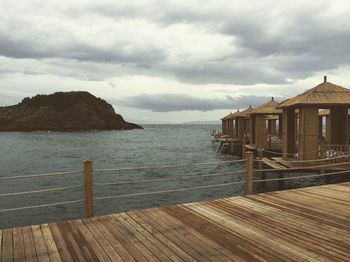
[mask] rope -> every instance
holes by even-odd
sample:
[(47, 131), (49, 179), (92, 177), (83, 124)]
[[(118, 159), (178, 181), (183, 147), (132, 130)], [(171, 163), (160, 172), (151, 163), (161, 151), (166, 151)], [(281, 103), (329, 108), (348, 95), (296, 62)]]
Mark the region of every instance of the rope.
[(148, 192), (139, 193), (129, 194), (119, 195), (103, 197), (94, 198), (94, 200), (104, 200), (108, 199), (121, 198), (138, 196), (151, 195), (169, 193), (176, 192), (180, 192), (194, 190), (212, 188), (217, 187), (221, 187), (230, 185), (241, 184), (246, 183), (243, 181), (239, 181), (241, 182), (233, 182), (229, 183), (212, 185), (206, 186), (195, 187), (179, 189), (171, 190), (158, 191)]
[(142, 170), (157, 169), (170, 168), (187, 167), (205, 165), (219, 164), (230, 163), (239, 163), (247, 161), (244, 159), (242, 159), (240, 160), (222, 161), (218, 162), (214, 162), (198, 163), (186, 165), (175, 165), (155, 166), (151, 166), (131, 167), (124, 168), (100, 169), (96, 169), (93, 171), (100, 172), (118, 171), (133, 170)]
[(16, 176), (4, 177), (0, 177), (0, 181), (6, 180), (23, 179), (38, 177), (47, 177), (52, 176), (65, 175), (82, 174), (82, 171), (74, 171), (70, 172), (65, 172), (55, 173), (39, 174), (35, 175), (21, 176)]
[(291, 180), (295, 179), (306, 178), (319, 177), (332, 175), (345, 173), (349, 173), (350, 171), (350, 170), (346, 170), (344, 171), (340, 171), (328, 173), (322, 174), (316, 174), (312, 175), (300, 176), (284, 178), (279, 178), (265, 179), (253, 180), (253, 183), (258, 182), (267, 182), (274, 181)]
[(59, 191), (71, 189), (76, 189), (84, 187), (82, 186), (71, 186), (67, 187), (63, 187), (48, 189), (39, 190), (31, 191), (18, 192), (14, 193), (10, 193), (0, 194), (0, 197), (10, 196), (21, 195), (29, 194), (42, 193), (46, 192)]
[(48, 204), (37, 205), (22, 207), (15, 208), (3, 209), (0, 210), (0, 213), (5, 212), (14, 211), (30, 209), (40, 208), (53, 206), (60, 205), (72, 204), (82, 202), (84, 202), (84, 200), (82, 199), (78, 200), (74, 200), (70, 201), (59, 202)]
[(341, 165), (350, 164), (350, 162), (340, 162), (342, 163), (337, 163), (325, 165), (314, 166), (296, 167), (292, 168), (278, 169), (257, 169), (253, 171), (262, 172), (271, 172), (280, 171), (284, 171), (289, 170), (287, 171), (294, 170), (298, 170), (303, 169), (301, 170), (308, 169), (319, 168), (326, 167), (337, 166)]
[[(313, 162), (330, 161), (336, 159), (345, 158), (350, 157), (350, 153), (349, 155), (337, 156), (338, 157), (328, 158), (321, 159), (307, 160), (282, 160), (278, 161), (274, 160), (270, 160), (270, 161), (283, 164), (283, 162), (287, 163), (291, 163), (300, 162), (298, 163), (307, 162)], [(254, 159), (255, 162), (264, 162), (264, 160), (260, 159)]]
[(170, 181), (181, 180), (192, 179), (196, 179), (206, 177), (222, 176), (232, 174), (237, 174), (242, 173), (247, 171), (245, 170), (238, 170), (240, 171), (221, 173), (211, 174), (205, 175), (193, 176), (185, 176), (179, 177), (179, 176), (171, 178), (152, 179), (146, 180), (137, 180), (125, 181), (106, 183), (95, 183), (96, 186), (117, 185), (132, 184), (151, 182), (155, 182)]

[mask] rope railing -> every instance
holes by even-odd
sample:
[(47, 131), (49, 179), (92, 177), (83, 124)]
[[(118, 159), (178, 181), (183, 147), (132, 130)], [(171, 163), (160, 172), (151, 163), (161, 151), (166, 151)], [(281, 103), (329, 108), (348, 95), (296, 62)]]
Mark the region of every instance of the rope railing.
[(143, 166), (129, 167), (121, 168), (101, 169), (94, 169), (95, 172), (103, 172), (122, 171), (141, 170), (163, 169), (168, 168), (176, 168), (189, 167), (207, 165), (221, 164), (234, 163), (242, 163), (246, 161), (245, 159), (238, 159), (240, 160), (221, 161), (215, 162), (211, 162), (197, 163), (185, 165), (173, 165), (153, 166)]
[(41, 208), (54, 206), (61, 205), (73, 204), (77, 203), (84, 202), (84, 199), (77, 199), (79, 200), (74, 200), (58, 202), (46, 204), (35, 205), (22, 207), (10, 208), (4, 209), (0, 209), (0, 213), (5, 212), (15, 211), (31, 209)]
[(68, 190), (75, 189), (79, 189), (83, 187), (84, 186), (66, 186), (68, 187), (64, 187), (52, 188), (39, 190), (27, 191), (20, 192), (8, 193), (0, 194), (0, 197), (17, 196), (21, 195), (34, 194), (39, 193), (52, 192)]
[(242, 184), (244, 183), (244, 181), (240, 181), (238, 182), (234, 182), (219, 184), (203, 186), (194, 187), (178, 189), (170, 190), (155, 191), (149, 192), (136, 193), (130, 194), (118, 195), (102, 197), (97, 197), (93, 199), (95, 200), (103, 200), (119, 198), (132, 197), (150, 195), (163, 194), (168, 193), (179, 192), (195, 190), (213, 188), (218, 187), (222, 187), (231, 185)]
[(170, 178), (148, 179), (142, 180), (120, 181), (116, 182), (96, 183), (93, 185), (98, 186), (121, 185), (130, 184), (146, 183), (155, 182), (175, 181), (178, 181), (192, 179), (198, 179), (210, 177), (215, 177), (229, 175), (245, 173), (247, 171), (245, 170), (237, 170), (239, 171), (229, 172), (219, 173), (203, 175), (180, 176), (178, 176)]
[(24, 179), (28, 179), (42, 177), (59, 176), (68, 175), (81, 174), (84, 172), (82, 171), (67, 171), (67, 172), (49, 173), (43, 174), (39, 174), (24, 176), (14, 176), (0, 177), (0, 181), (9, 180)]

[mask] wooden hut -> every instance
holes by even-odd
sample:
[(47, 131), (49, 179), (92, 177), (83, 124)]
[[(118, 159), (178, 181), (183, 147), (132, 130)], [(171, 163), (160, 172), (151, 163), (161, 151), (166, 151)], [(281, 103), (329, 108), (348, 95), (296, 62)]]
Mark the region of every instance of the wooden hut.
[(235, 113), (231, 113), (227, 118), (228, 126), (228, 135), (232, 138), (237, 138), (237, 125), (236, 116), (240, 114), (240, 112), (238, 109)]
[(263, 149), (264, 148), (272, 149), (272, 145), (277, 145), (280, 138), (279, 136), (282, 130), (281, 126), (282, 120), (282, 110), (275, 108), (280, 104), (274, 100), (272, 96), (271, 100), (264, 104), (251, 111), (249, 114), (251, 117), (251, 132), (250, 130), (251, 137), (250, 142), (250, 146), (257, 149), (259, 148)]
[[(302, 160), (315, 159), (319, 157), (319, 145), (321, 141), (319, 134), (319, 109), (330, 109), (330, 138), (329, 143), (332, 145), (348, 145), (348, 109), (350, 106), (350, 90), (346, 88), (327, 82), (327, 78), (325, 75), (324, 82), (309, 90), (295, 97), (289, 99), (281, 103), (278, 108), (283, 110), (283, 157), (286, 158), (296, 153), (298, 158)], [(297, 122), (295, 116), (296, 109), (299, 109), (299, 117)], [(299, 125), (296, 130), (295, 125)], [(295, 138), (297, 136), (297, 142)]]
[(222, 134), (224, 135), (228, 135), (228, 123), (227, 119), (232, 113), (229, 114), (225, 116), (226, 117), (221, 118), (222, 124)]
[(253, 109), (250, 105), (249, 107), (241, 112), (239, 112), (235, 115), (236, 121), (236, 132), (237, 136), (236, 137), (239, 141), (243, 142), (246, 137), (246, 142), (249, 143), (250, 141), (250, 134), (251, 118), (249, 114)]

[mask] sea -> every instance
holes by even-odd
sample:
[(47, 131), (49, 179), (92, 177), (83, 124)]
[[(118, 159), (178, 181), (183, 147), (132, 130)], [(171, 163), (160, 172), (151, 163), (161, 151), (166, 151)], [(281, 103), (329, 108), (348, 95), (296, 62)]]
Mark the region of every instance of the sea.
[[(55, 203), (79, 200), (83, 200), (83, 187), (47, 192), (46, 189), (83, 186), (83, 160), (93, 160), (93, 171), (94, 216), (125, 211), (207, 200), (241, 195), (245, 192), (242, 184), (232, 184), (216, 187), (215, 186), (244, 180), (244, 163), (229, 162), (240, 159), (240, 156), (216, 153), (211, 132), (221, 127), (214, 125), (144, 125), (144, 130), (100, 131), (68, 133), (56, 132), (0, 132), (0, 228), (6, 228), (45, 223), (63, 220), (83, 218), (83, 202), (49, 206)], [(311, 179), (287, 180), (283, 189), (325, 184), (325, 178), (309, 178)], [(50, 174), (72, 171), (78, 173), (7, 180), (1, 180), (5, 177), (31, 176), (41, 174)], [(266, 183), (265, 191), (281, 190), (279, 182)], [(38, 191), (29, 194), (5, 195), (19, 192)], [(260, 184), (254, 184), (256, 194), (261, 191)], [(277, 174), (268, 174), (273, 178)], [(114, 197), (107, 199), (98, 198)], [(212, 176), (206, 175), (221, 174)]]

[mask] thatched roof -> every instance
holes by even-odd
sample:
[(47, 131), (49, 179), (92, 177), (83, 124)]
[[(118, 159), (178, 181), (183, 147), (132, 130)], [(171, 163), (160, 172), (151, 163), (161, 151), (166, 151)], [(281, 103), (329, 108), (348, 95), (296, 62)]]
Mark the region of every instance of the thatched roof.
[(219, 120), (225, 120), (230, 116), (232, 115), (232, 112), (222, 118)]
[(228, 117), (227, 119), (233, 119), (238, 115), (241, 113), (238, 109), (235, 113), (231, 113)]
[[(330, 110), (328, 109), (324, 109), (319, 112), (319, 116), (326, 116), (330, 115)], [(350, 115), (350, 109), (348, 109), (348, 115)]]
[(234, 117), (250, 117), (250, 115), (249, 115), (252, 110), (254, 110), (251, 106), (251, 104), (249, 107), (241, 112), (237, 113), (238, 114)]
[(313, 88), (297, 96), (284, 101), (276, 108), (284, 108), (293, 107), (308, 106), (329, 107), (333, 106), (338, 105), (350, 106), (350, 90), (346, 88), (327, 82), (326, 76), (325, 81)]
[(271, 115), (282, 114), (282, 111), (283, 110), (275, 108), (280, 104), (278, 102), (274, 101), (273, 96), (272, 99), (268, 102), (256, 108), (249, 113), (250, 115), (254, 114), (258, 114)]

